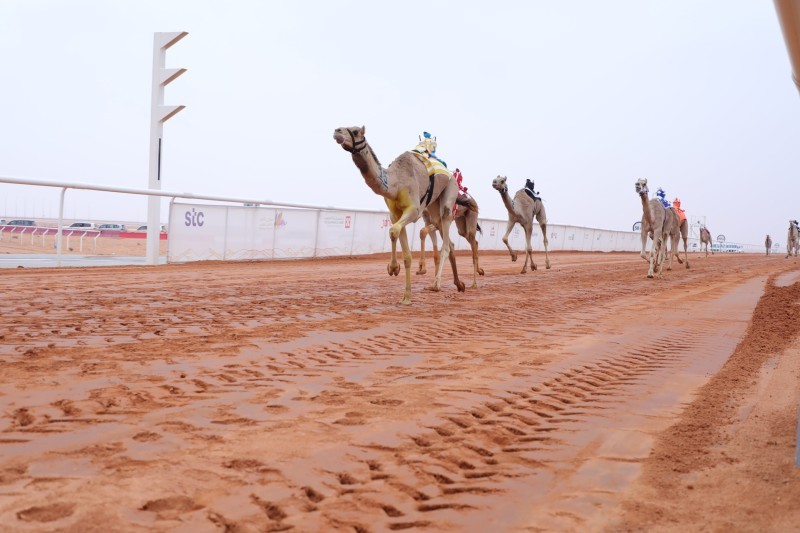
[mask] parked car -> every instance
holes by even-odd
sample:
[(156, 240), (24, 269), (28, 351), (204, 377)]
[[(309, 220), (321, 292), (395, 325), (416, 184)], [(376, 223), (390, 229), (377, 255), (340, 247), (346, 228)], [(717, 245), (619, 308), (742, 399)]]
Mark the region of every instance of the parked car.
[(92, 230), (96, 229), (95, 224), (88, 222), (75, 222), (71, 224), (63, 227), (64, 229), (83, 230)]
[[(147, 230), (147, 225), (142, 225), (138, 227), (136, 231), (142, 232), (146, 232)], [(167, 232), (167, 226), (165, 225), (161, 225), (160, 228), (160, 232), (165, 233)]]
[(100, 224), (98, 227), (99, 230), (124, 231), (127, 231), (126, 226), (122, 224), (116, 224), (110, 223), (108, 224)]
[(11, 220), (6, 223), (6, 225), (13, 226), (36, 226), (36, 224), (34, 220), (22, 219), (18, 219), (16, 220)]

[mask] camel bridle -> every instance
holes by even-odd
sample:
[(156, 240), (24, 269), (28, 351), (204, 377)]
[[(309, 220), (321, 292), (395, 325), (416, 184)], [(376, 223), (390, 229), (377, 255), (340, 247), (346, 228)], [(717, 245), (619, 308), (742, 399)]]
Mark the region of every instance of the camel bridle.
[(366, 146), (366, 139), (364, 138), (358, 141), (356, 141), (354, 132), (349, 129), (345, 129), (349, 134), (351, 138), (352, 143), (352, 147), (348, 149), (348, 148), (343, 146), (344, 150), (345, 150), (351, 153), (358, 153), (362, 151)]

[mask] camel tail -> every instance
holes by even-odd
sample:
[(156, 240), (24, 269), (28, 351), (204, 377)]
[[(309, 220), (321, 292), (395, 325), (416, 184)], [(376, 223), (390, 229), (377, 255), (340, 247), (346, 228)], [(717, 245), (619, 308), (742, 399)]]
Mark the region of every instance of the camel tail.
[(476, 224), (477, 227), (477, 231), (481, 233), (482, 235), (482, 229), (479, 224)]

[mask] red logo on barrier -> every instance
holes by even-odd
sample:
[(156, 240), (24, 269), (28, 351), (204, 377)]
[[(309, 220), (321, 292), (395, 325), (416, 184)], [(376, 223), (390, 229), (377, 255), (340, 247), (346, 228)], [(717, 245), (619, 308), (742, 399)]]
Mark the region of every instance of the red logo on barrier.
[(386, 228), (390, 226), (391, 224), (391, 223), (390, 219), (383, 219), (382, 223), (381, 228)]
[(345, 216), (345, 223), (344, 225), (345, 229), (349, 229), (351, 226), (351, 217), (349, 216)]

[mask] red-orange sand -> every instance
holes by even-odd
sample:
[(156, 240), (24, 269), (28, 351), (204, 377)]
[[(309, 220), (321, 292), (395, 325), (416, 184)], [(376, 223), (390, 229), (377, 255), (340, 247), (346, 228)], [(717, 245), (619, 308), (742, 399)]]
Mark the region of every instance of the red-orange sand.
[[(425, 292), (430, 276), (413, 276), (413, 306), (399, 307), (403, 279), (386, 276), (386, 257), (346, 259), (74, 269), (10, 269), (0, 271), (0, 526), (3, 531), (557, 531), (790, 531), (800, 525), (800, 468), (794, 466), (800, 390), (800, 260), (752, 255), (690, 256), (691, 270), (678, 265), (661, 280), (646, 280), (647, 264), (635, 254), (551, 253), (552, 269), (545, 271), (543, 254), (534, 254), (540, 270), (522, 275), (506, 254), (482, 254), (480, 289), (457, 294), (447, 267), (441, 293)], [(461, 278), (471, 283), (470, 258), (458, 255)]]

